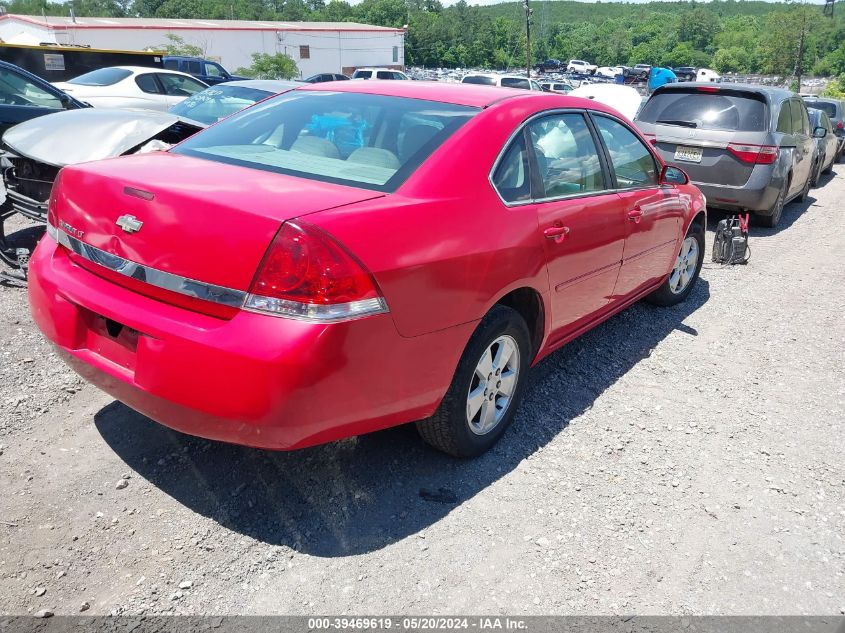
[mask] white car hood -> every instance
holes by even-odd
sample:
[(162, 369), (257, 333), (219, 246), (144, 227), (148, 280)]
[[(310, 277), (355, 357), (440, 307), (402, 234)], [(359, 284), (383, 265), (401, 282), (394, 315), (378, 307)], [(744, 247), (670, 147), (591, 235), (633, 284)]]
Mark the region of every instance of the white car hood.
[(615, 109), (630, 120), (634, 118), (641, 104), (642, 97), (635, 89), (625, 85), (603, 83), (605, 84), (584, 84), (568, 93), (568, 96), (578, 97), (591, 99)]
[(180, 121), (184, 121), (198, 128), (206, 127), (204, 125), (169, 113), (146, 110), (131, 110), (86, 108), (66, 111), (35, 118), (17, 125), (6, 131), (2, 139), (4, 144), (15, 153), (36, 161), (59, 167), (118, 156), (143, 143)]

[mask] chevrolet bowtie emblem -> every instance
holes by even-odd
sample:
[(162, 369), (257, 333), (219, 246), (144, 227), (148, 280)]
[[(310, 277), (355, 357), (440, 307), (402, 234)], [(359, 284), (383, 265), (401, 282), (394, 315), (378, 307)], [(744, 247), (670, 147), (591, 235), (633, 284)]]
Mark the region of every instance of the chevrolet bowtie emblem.
[(132, 215), (122, 215), (117, 219), (116, 224), (127, 233), (139, 232), (143, 225), (143, 222), (139, 220)]

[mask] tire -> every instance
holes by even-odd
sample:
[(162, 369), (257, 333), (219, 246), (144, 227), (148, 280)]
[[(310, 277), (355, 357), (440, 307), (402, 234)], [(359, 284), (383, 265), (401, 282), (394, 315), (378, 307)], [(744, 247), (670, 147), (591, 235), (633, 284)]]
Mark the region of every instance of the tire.
[(812, 173), (808, 175), (808, 176), (804, 186), (800, 194), (794, 199), (798, 202), (803, 202), (807, 199), (811, 185)]
[(650, 302), (660, 306), (671, 306), (683, 302), (691, 292), (700, 274), (704, 259), (705, 241), (704, 226), (694, 223), (690, 227), (682, 243), (672, 271), (657, 290), (645, 298)]
[(821, 166), (823, 163), (824, 157), (821, 157), (813, 166), (812, 170), (811, 187), (818, 187), (818, 182), (821, 176)]
[(787, 181), (782, 187), (775, 202), (772, 207), (770, 215), (757, 215), (756, 218), (761, 226), (772, 228), (776, 227), (782, 217), (789, 181)]
[[(830, 164), (820, 172), (824, 175), (829, 175), (831, 174), (833, 170), (833, 166), (836, 161), (835, 157), (834, 160), (831, 160)], [(824, 164), (823, 162), (822, 165)]]
[[(429, 418), (416, 423), (417, 429), (423, 440), (435, 448), (456, 457), (475, 457), (485, 452), (495, 444), (510, 424), (523, 396), (526, 374), (532, 360), (529, 330), (524, 320), (518, 312), (506, 306), (496, 305), (481, 321), (471, 337), (459, 362), (451, 384), (436, 412)], [(482, 380), (478, 371), (486, 355), (489, 361), (488, 383)], [(510, 392), (506, 397), (500, 378), (509, 374), (514, 378)], [(500, 351), (511, 351), (508, 362), (496, 366)], [(481, 405), (473, 411), (470, 402), (471, 392), (478, 394), (473, 400)], [(496, 385), (491, 389), (486, 385), (492, 385), (494, 378)]]

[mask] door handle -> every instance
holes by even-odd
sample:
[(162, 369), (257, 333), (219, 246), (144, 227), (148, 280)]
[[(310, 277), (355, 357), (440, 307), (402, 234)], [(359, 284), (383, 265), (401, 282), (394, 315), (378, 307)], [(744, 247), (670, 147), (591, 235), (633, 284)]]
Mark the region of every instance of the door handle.
[(569, 227), (556, 224), (555, 226), (551, 227), (545, 229), (543, 233), (546, 238), (555, 240), (556, 242), (560, 242), (568, 235), (570, 231)]
[(633, 222), (638, 224), (642, 218), (643, 212), (640, 207), (636, 207), (629, 211), (627, 215), (628, 219)]

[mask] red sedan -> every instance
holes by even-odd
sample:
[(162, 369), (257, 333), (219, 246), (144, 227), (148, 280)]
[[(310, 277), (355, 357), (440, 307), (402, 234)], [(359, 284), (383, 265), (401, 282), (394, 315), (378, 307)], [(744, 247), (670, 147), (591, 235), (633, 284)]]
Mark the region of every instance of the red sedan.
[(260, 103), (200, 133), (168, 151), (63, 168), (50, 198), (48, 234), (33, 255), (29, 288), (34, 320), (81, 375), (129, 406), (166, 425), (190, 434), (258, 447), (293, 449), (415, 421), (425, 441), (453, 455), (472, 456), (487, 450), (507, 429), (522, 396), (530, 365), (642, 297), (666, 306), (683, 300), (692, 291), (704, 257), (705, 200), (680, 170), (666, 166), (628, 121), (599, 103), (562, 96), (480, 86), (371, 81), (311, 85)]

